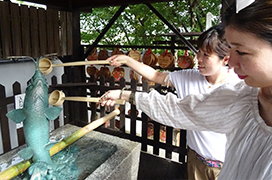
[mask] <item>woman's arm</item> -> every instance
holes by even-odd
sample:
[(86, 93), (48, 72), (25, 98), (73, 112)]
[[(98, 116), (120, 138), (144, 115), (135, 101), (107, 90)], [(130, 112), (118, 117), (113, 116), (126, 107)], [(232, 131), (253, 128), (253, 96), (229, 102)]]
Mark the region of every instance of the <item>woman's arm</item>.
[(144, 112), (152, 119), (160, 123), (176, 128), (203, 131), (212, 131), (226, 134), (232, 131), (242, 122), (250, 111), (251, 113), (252, 98), (256, 104), (258, 102), (257, 98), (258, 90), (247, 86), (239, 87), (239, 85), (234, 87), (230, 85), (230, 86), (221, 87), (209, 94), (188, 95), (184, 99), (180, 99), (170, 92), (165, 96), (160, 94), (156, 91), (152, 91), (149, 93), (136, 93), (135, 100), (136, 108)]
[[(110, 65), (118, 67), (122, 64), (118, 62), (121, 61), (126, 60), (126, 65), (133, 69), (134, 70), (148, 80), (156, 83), (163, 84), (164, 84), (165, 77), (169, 74), (167, 73), (159, 72), (157, 71), (153, 68), (149, 66), (139, 62), (128, 56), (124, 55), (115, 55), (107, 59), (108, 60), (110, 61)], [(170, 81), (169, 86), (173, 87), (172, 83)]]
[[(203, 131), (207, 130), (222, 133), (227, 133), (233, 130), (244, 118), (248, 112), (249, 104), (252, 104), (252, 98), (256, 98), (257, 103), (257, 95), (258, 91), (247, 86), (237, 84), (234, 88), (232, 85), (218, 88), (210, 94), (206, 94), (190, 95), (183, 99), (177, 98), (175, 94), (169, 93), (165, 96), (160, 94), (156, 91), (152, 91), (149, 93), (136, 92), (135, 96), (135, 100), (131, 102), (136, 104), (136, 108), (143, 111), (145, 113), (152, 119), (160, 123), (176, 128)], [(129, 101), (133, 94), (131, 91), (111, 90), (105, 93), (106, 97), (102, 97), (101, 105), (114, 105), (114, 100), (119, 98)]]

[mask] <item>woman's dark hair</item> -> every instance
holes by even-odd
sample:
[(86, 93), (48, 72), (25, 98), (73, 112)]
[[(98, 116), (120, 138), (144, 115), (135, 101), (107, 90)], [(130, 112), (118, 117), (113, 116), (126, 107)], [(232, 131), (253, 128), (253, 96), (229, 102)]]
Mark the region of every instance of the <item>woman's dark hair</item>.
[(250, 33), (265, 41), (269, 42), (272, 46), (272, 0), (255, 0), (254, 2), (245, 8), (236, 13), (235, 4), (234, 4), (229, 8), (226, 11), (223, 15), (223, 16), (222, 20), (226, 27), (230, 27), (238, 31), (243, 32)]
[(222, 59), (229, 54), (230, 49), (224, 37), (225, 29), (224, 31), (224, 26), (223, 24), (219, 24), (210, 28), (206, 31), (201, 34), (198, 39), (197, 45), (198, 49), (203, 49), (209, 53), (215, 52), (218, 56), (221, 60)]

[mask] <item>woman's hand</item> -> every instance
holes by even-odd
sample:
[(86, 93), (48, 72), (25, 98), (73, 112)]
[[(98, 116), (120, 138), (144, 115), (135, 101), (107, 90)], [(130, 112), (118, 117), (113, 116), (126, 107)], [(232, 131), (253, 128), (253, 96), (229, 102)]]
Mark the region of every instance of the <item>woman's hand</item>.
[(101, 106), (106, 106), (104, 105), (110, 106), (114, 106), (115, 104), (115, 100), (119, 100), (121, 99), (126, 101), (127, 102), (129, 101), (129, 97), (131, 93), (131, 91), (125, 90), (110, 90), (105, 93), (105, 94), (100, 97), (100, 100)]
[(101, 106), (105, 106), (105, 105), (109, 106), (113, 106), (115, 105), (115, 101), (113, 101), (121, 98), (119, 98), (120, 96), (121, 90), (110, 90), (108, 91), (103, 95), (100, 97), (101, 101)]
[(123, 64), (119, 62), (122, 61), (129, 61), (130, 59), (131, 58), (125, 55), (115, 55), (110, 57), (106, 60), (110, 61), (110, 65), (113, 66), (118, 67), (122, 65)]

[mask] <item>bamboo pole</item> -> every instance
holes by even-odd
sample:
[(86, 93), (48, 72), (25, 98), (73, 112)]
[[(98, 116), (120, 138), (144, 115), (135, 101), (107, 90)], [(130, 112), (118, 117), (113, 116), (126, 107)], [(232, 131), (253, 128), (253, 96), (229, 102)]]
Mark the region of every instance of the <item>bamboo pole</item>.
[(14, 177), (15, 177), (25, 171), (31, 164), (33, 162), (31, 158), (30, 160), (26, 160), (21, 162), (17, 164), (12, 166), (9, 168), (5, 170), (0, 173), (0, 179), (3, 180), (8, 180)]
[[(71, 135), (69, 137), (65, 138), (61, 141), (53, 146), (50, 150), (50, 156), (52, 156), (71, 144), (89, 132), (103, 124), (107, 121), (111, 119), (117, 115), (120, 114), (120, 110), (119, 109), (115, 109), (115, 110), (108, 114), (103, 117), (96, 120), (87, 125), (75, 132)], [(33, 162), (32, 159), (30, 159), (21, 162), (15, 165), (14, 165), (7, 169), (1, 172), (0, 173), (0, 180), (8, 180), (14, 177), (15, 177), (26, 170)]]
[[(97, 65), (106, 64), (110, 64), (110, 61), (104, 60), (86, 61), (81, 61), (65, 63), (56, 64), (52, 64), (50, 60), (46, 58), (43, 58), (39, 60), (39, 68), (42, 73), (42, 74), (46, 75), (50, 73), (52, 71), (53, 67), (57, 67), (74, 66), (91, 65)], [(118, 61), (123, 64), (124, 64), (128, 61), (125, 60), (121, 60), (123, 61)]]
[[(48, 100), (51, 105), (55, 106), (59, 106), (63, 104), (64, 100), (72, 101), (89, 102), (94, 102), (98, 103), (102, 101), (101, 100), (100, 98), (84, 97), (66, 97), (64, 93), (63, 92), (58, 90), (54, 90), (50, 95)], [(119, 100), (115, 100), (115, 104), (125, 105), (125, 100), (117, 99)]]
[(117, 115), (120, 114), (120, 110), (118, 109), (116, 109), (109, 114), (103, 117), (96, 120), (80, 129), (68, 137), (64, 139), (58, 143), (53, 146), (50, 150), (50, 154), (51, 156), (55, 154), (63, 149), (77, 140), (89, 132), (103, 124), (107, 121), (111, 119)]

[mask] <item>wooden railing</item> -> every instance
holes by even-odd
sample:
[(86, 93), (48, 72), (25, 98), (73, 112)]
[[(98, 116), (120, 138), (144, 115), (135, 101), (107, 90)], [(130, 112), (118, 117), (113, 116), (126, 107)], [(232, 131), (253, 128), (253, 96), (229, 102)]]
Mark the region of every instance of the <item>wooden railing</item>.
[[(17, 142), (13, 142), (13, 144), (17, 144), (18, 146), (17, 147), (23, 145), (25, 144), (25, 140), (23, 131), (23, 127), (19, 127), (15, 129), (17, 136), (17, 138), (11, 137), (13, 133), (10, 132), (10, 130), (14, 130), (10, 124), (8, 119), (6, 116), (6, 114), (10, 108), (11, 104), (15, 109), (15, 96), (20, 94), (22, 93), (21, 89), (21, 85), (19, 82), (15, 82), (12, 86), (13, 92), (13, 96), (6, 97), (6, 87), (1, 84), (0, 85), (0, 118), (1, 130), (1, 134), (2, 140), (1, 138), (0, 142), (2, 142), (3, 149), (3, 153), (2, 154), (7, 152), (11, 150), (12, 139), (17, 139)], [(54, 122), (54, 126), (53, 124), (54, 129), (60, 127), (59, 117)], [(56, 76), (52, 77), (52, 83), (56, 83)], [(68, 123), (66, 120), (64, 123)], [(13, 147), (13, 148), (17, 148), (15, 147)]]
[[(174, 151), (178, 156), (178, 161), (182, 163), (186, 163), (186, 156), (187, 152), (186, 147), (186, 131), (174, 129), (151, 120), (146, 114), (141, 112), (137, 116), (137, 110), (135, 105), (125, 104), (127, 105), (118, 105), (121, 111), (120, 115), (104, 125), (96, 129), (98, 131), (139, 142), (142, 144), (142, 151), (148, 151), (148, 146), (152, 147), (153, 149), (151, 153), (158, 155), (160, 154), (160, 149), (165, 151), (164, 157), (171, 159)], [(154, 86), (149, 86), (147, 80), (142, 83), (137, 83), (135, 79), (132, 79), (131, 82), (127, 82), (123, 77), (117, 83), (112, 76), (107, 80), (103, 77), (96, 79), (92, 76), (87, 78), (87, 83), (82, 83), (56, 84), (51, 86), (52, 90), (56, 89), (64, 91), (67, 96), (74, 96), (81, 88), (85, 89), (86, 96), (95, 97), (99, 97), (107, 91), (111, 89), (122, 89), (124, 86), (128, 89), (133, 89), (139, 91), (148, 92), (151, 87), (163, 94), (167, 92), (176, 93), (171, 89), (157, 84)], [(82, 113), (82, 106), (76, 105), (75, 102), (64, 102), (67, 103), (64, 107), (72, 109), (65, 110), (64, 116), (71, 118), (71, 119), (66, 121), (72, 122), (70, 121), (75, 118), (79, 119), (75, 122), (75, 124), (82, 127), (99, 117), (101, 117), (113, 110), (114, 107), (109, 108), (101, 107), (95, 103), (86, 103), (87, 107), (87, 110), (90, 114), (87, 119), (82, 118), (78, 118)], [(148, 127), (151, 123), (154, 127), (152, 136), (148, 136)], [(138, 125), (136, 123), (141, 121), (140, 133), (136, 130)], [(180, 133), (180, 137), (176, 143), (176, 132)], [(160, 138), (162, 133), (165, 133), (165, 139)], [(75, 105), (72, 108), (71, 103)], [(129, 109), (131, 113), (127, 113)], [(129, 131), (126, 130), (128, 127)]]
[[(144, 112), (137, 116), (137, 111), (135, 105), (120, 105), (119, 107), (121, 111), (120, 115), (112, 120), (108, 123), (96, 129), (98, 131), (139, 142), (142, 144), (142, 150), (147, 152), (148, 146), (153, 147), (152, 155), (153, 154), (159, 155), (159, 150), (161, 149), (165, 150), (165, 158), (171, 159), (174, 151), (178, 156), (178, 161), (184, 163), (186, 162), (186, 133), (184, 130), (180, 130), (180, 140), (176, 143), (172, 143), (176, 137), (175, 130), (171, 127), (165, 126), (150, 119)], [(52, 84), (49, 89), (49, 93), (56, 89), (61, 90), (68, 96), (74, 96), (79, 91), (85, 90), (87, 96), (98, 97), (108, 90), (111, 89), (119, 89), (123, 87), (130, 89), (136, 89), (139, 91), (149, 91), (149, 88), (154, 88), (162, 93), (169, 90), (156, 84), (155, 86), (150, 87), (146, 81), (142, 83), (137, 83), (135, 79), (132, 79), (131, 82), (126, 82), (124, 78), (121, 78), (117, 83), (112, 76), (107, 82), (103, 76), (98, 80), (93, 77), (88, 78), (88, 83), (65, 83), (65, 74), (62, 79), (63, 84), (58, 84), (55, 76), (52, 77)], [(84, 126), (97, 118), (97, 115), (101, 117), (113, 110), (115, 108), (110, 108), (109, 112), (107, 108), (98, 106), (94, 103), (88, 103), (65, 101), (63, 107), (64, 124), (70, 123), (79, 126)], [(13, 85), (13, 96), (7, 97), (5, 95), (5, 87), (0, 84), (0, 114), (1, 132), (3, 148), (3, 154), (11, 150), (10, 126), (6, 114), (8, 111), (8, 106), (14, 104), (14, 97), (16, 95), (21, 93), (20, 83), (16, 82)], [(19, 128), (17, 131), (18, 146), (25, 144), (23, 129)], [(86, 111), (90, 112), (90, 117), (81, 119), (81, 112)], [(148, 136), (148, 127), (152, 123), (154, 128), (152, 136)], [(139, 135), (136, 129), (136, 122), (141, 122), (141, 132)], [(60, 124), (57, 118), (54, 122), (54, 129), (59, 128)], [(162, 133), (162, 129), (166, 136), (167, 137), (162, 141), (160, 134)], [(128, 119), (130, 126), (128, 132), (126, 129), (127, 125)], [(76, 103), (84, 104), (85, 108), (84, 109)], [(130, 114), (127, 113), (130, 108)]]

